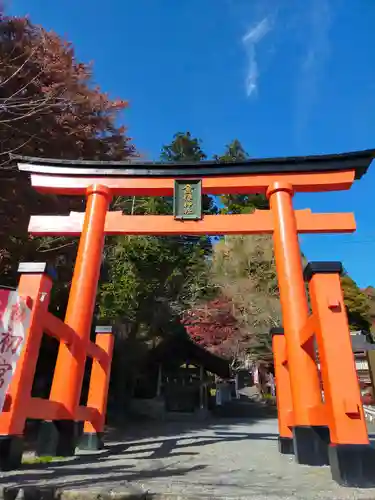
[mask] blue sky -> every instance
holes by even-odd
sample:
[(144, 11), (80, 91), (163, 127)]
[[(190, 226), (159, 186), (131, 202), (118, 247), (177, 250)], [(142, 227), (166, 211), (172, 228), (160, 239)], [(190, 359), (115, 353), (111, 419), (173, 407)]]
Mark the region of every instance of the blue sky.
[[(169, 142), (175, 132), (188, 130), (202, 139), (205, 152), (209, 155), (223, 151), (225, 145), (235, 138), (240, 139), (247, 151), (254, 157), (332, 153), (375, 147), (375, 0), (111, 0), (106, 2), (94, 0), (7, 0), (10, 14), (29, 14), (33, 21), (57, 32), (75, 44), (77, 59), (94, 62), (94, 81), (113, 96), (129, 100), (130, 108), (124, 115), (124, 121), (137, 148), (150, 158), (157, 158), (162, 144)], [(348, 192), (296, 195), (295, 208), (310, 208), (316, 212), (355, 211), (358, 229), (354, 235), (310, 235), (301, 237), (302, 248), (309, 260), (340, 260), (360, 286), (375, 285), (375, 226), (373, 217), (375, 192), (375, 161), (368, 174)]]

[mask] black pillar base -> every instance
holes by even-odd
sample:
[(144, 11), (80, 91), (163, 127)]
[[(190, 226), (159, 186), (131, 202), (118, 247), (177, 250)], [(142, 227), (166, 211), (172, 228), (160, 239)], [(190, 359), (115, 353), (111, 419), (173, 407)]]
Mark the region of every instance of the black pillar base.
[(293, 429), (293, 442), (295, 458), (297, 463), (306, 465), (317, 466), (329, 465), (328, 448), (330, 441), (330, 437), (329, 428), (325, 426), (295, 426)]
[(293, 455), (294, 453), (293, 439), (291, 438), (279, 436), (278, 439), (278, 449), (280, 453), (280, 454), (284, 454)]
[(77, 422), (66, 420), (60, 420), (58, 421), (46, 421), (42, 422), (39, 431), (36, 452), (38, 456), (66, 457), (70, 456), (74, 456), (78, 438), (78, 427)]
[(331, 469), (332, 479), (342, 486), (365, 488), (375, 487), (375, 449), (370, 445), (341, 444), (343, 445), (329, 445), (329, 458)]
[(0, 436), (0, 471), (8, 471), (12, 470), (17, 469), (21, 466), (22, 461), (23, 449), (23, 436)]
[(81, 437), (78, 446), (80, 450), (101, 450), (104, 448), (103, 433), (84, 433)]

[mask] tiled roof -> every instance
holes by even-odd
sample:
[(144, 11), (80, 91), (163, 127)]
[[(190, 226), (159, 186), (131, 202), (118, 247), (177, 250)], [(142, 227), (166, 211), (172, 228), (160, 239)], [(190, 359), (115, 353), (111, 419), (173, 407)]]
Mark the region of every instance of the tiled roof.
[(375, 344), (369, 343), (365, 335), (360, 332), (351, 332), (351, 336), (352, 346), (354, 352), (363, 351), (375, 350)]

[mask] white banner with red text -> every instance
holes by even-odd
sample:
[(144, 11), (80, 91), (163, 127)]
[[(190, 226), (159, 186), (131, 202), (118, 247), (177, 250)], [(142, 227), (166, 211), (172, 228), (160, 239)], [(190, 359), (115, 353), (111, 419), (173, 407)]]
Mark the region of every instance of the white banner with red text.
[(30, 323), (31, 311), (24, 298), (20, 297), (17, 291), (12, 291), (0, 289), (0, 412), (2, 411), (9, 386), (16, 369), (17, 363), (22, 350)]

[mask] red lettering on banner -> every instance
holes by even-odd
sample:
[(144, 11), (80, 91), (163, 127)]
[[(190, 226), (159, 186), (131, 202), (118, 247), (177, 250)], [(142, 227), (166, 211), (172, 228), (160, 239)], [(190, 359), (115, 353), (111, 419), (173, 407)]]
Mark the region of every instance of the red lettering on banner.
[(17, 353), (18, 348), (22, 342), (24, 337), (12, 335), (11, 332), (4, 332), (0, 334), (0, 353), (3, 354), (10, 352), (13, 354)]
[(10, 295), (11, 292), (8, 290), (0, 290), (0, 320), (2, 320), (4, 313), (5, 313), (7, 308)]
[(10, 317), (10, 321), (15, 322), (20, 322), (22, 323), (26, 318), (26, 309), (25, 305), (21, 302), (17, 302), (17, 303), (12, 305), (11, 310)]
[(12, 365), (8, 363), (5, 359), (1, 358), (0, 359), (0, 389), (3, 387), (5, 380), (4, 380), (6, 373), (12, 370)]
[(30, 309), (24, 298), (19, 296), (17, 291), (0, 290), (0, 412), (3, 411), (6, 398), (6, 394), (15, 371), (17, 363), (25, 338), (26, 333), (30, 322)]

